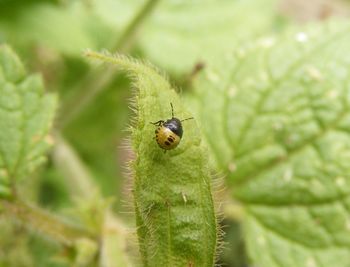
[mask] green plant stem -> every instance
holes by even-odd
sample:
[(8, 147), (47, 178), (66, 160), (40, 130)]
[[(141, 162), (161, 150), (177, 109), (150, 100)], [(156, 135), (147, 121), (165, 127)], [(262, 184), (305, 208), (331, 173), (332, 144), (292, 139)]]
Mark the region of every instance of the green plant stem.
[[(69, 101), (63, 105), (64, 116), (61, 117), (59, 121), (59, 127), (63, 129), (70, 122), (101, 92), (105, 89), (115, 76), (116, 72), (114, 68), (106, 68), (103, 66), (99, 66), (98, 68), (94, 68), (87, 73), (85, 77), (76, 87), (72, 89), (76, 94), (71, 101)], [(140, 9), (133, 18), (125, 29), (112, 51), (117, 51), (123, 53), (128, 52), (131, 48), (136, 33), (142, 24), (142, 23), (152, 11), (160, 0), (148, 0)]]
[(144, 266), (202, 266), (213, 267), (215, 259), (215, 251), (217, 246), (218, 228), (211, 191), (210, 174), (206, 148), (201, 143), (200, 131), (195, 122), (186, 126), (186, 134), (191, 137), (180, 144), (180, 147), (166, 154), (157, 146), (152, 138), (155, 130), (147, 123), (155, 118), (162, 118), (169, 109), (168, 102), (173, 103), (177, 108), (177, 115), (181, 118), (191, 117), (182, 107), (181, 100), (164, 76), (153, 66), (139, 62), (122, 55), (110, 55), (90, 51), (85, 54), (94, 59), (115, 64), (122, 70), (128, 72), (133, 81), (134, 87), (137, 88), (134, 100), (134, 107), (138, 107), (138, 113), (137, 120), (131, 132), (133, 148), (136, 156), (132, 164), (135, 175), (133, 190), (138, 240), (141, 257)]
[(52, 154), (53, 162), (62, 173), (66, 180), (69, 189), (71, 190), (70, 195), (74, 195), (75, 197), (88, 198), (92, 195), (98, 191), (98, 189), (94, 182), (93, 178), (87, 168), (81, 160), (74, 150), (66, 140), (59, 134), (55, 134), (55, 146)]
[(122, 34), (117, 43), (115, 47), (112, 51), (122, 52), (122, 53), (129, 50), (130, 49), (130, 45), (134, 39), (135, 35), (142, 24), (142, 23), (148, 16), (153, 10), (156, 5), (159, 1), (160, 0), (148, 0), (141, 8), (134, 17), (128, 25), (125, 30)]
[[(92, 199), (94, 195), (99, 195), (99, 190), (96, 186), (90, 173), (84, 164), (71, 146), (63, 137), (58, 134), (55, 134), (55, 138), (56, 144), (53, 153), (53, 160), (55, 164), (63, 173), (63, 175), (70, 190), (70, 195), (74, 195), (76, 199), (82, 199), (86, 205), (93, 204)], [(101, 218), (102, 223), (101, 227), (93, 227), (98, 230), (96, 234), (99, 236), (99, 243), (100, 255), (99, 260), (102, 266), (110, 267), (119, 266), (131, 266), (129, 258), (125, 252), (127, 244), (127, 232), (126, 228), (118, 218), (114, 216), (109, 208), (107, 208), (104, 213), (99, 214), (104, 218)], [(95, 206), (91, 206), (93, 209)]]
[(59, 243), (65, 245), (70, 246), (74, 245), (75, 241), (81, 238), (88, 238), (93, 240), (94, 238), (90, 232), (71, 223), (64, 221), (60, 218), (40, 208), (23, 202), (18, 200), (12, 201), (0, 200), (0, 205), (2, 213), (8, 218), (11, 218), (18, 222), (22, 223), (28, 230), (32, 230), (40, 232), (46, 237), (48, 237)]
[(101, 233), (100, 244), (101, 242), (100, 259), (100, 266), (112, 267), (116, 267), (121, 266), (129, 267), (133, 266), (126, 252), (127, 248), (127, 233), (126, 229), (122, 223), (110, 211), (106, 211), (103, 229)]

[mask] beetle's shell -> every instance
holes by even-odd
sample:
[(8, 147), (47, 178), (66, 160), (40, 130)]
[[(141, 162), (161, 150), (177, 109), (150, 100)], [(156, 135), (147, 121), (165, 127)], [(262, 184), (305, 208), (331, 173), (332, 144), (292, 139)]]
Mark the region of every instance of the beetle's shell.
[(181, 138), (170, 129), (164, 125), (166, 125), (164, 122), (164, 124), (160, 126), (155, 130), (156, 136), (156, 140), (158, 144), (162, 149), (169, 150), (176, 148), (180, 142)]

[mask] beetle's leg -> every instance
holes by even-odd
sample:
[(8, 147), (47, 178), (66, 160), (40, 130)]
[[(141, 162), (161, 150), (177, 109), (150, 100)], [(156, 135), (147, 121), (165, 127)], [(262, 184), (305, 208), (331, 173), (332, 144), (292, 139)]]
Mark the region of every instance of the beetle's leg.
[(163, 120), (160, 120), (156, 122), (149, 122), (152, 124), (158, 126), (160, 126), (165, 123), (164, 122)]

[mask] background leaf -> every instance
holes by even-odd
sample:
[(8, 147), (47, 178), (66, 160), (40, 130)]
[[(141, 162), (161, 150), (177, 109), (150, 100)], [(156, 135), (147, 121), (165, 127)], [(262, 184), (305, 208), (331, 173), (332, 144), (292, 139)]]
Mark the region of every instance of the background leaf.
[(234, 195), (246, 206), (246, 232), (248, 251), (254, 262), (260, 266), (329, 266), (335, 263), (338, 267), (349, 266), (350, 262), (348, 251), (350, 244), (349, 217), (350, 192), (349, 161), (350, 157), (349, 70), (350, 58), (348, 54), (350, 25), (346, 23), (333, 23), (311, 26), (304, 32), (292, 32), (278, 39), (268, 38), (237, 51), (235, 56), (223, 63), (226, 68), (207, 69), (196, 85), (196, 97), (200, 100), (197, 104), (199, 110), (198, 114), (212, 150), (216, 157), (217, 163), (228, 175), (228, 183), (232, 186)]
[(50, 143), (48, 132), (52, 122), (56, 104), (56, 99), (53, 95), (44, 93), (42, 81), (38, 75), (34, 75), (26, 76), (24, 69), (20, 61), (11, 49), (4, 45), (0, 47), (0, 170), (0, 185), (4, 186), (23, 178), (36, 168), (45, 159), (44, 155)]
[(240, 43), (251, 38), (255, 38), (272, 31), (277, 31), (278, 27), (283, 28), (284, 24), (280, 16), (275, 12), (277, 8), (277, 1), (273, 0), (258, 1), (244, 0), (219, 0), (221, 1), (209, 0), (200, 1), (196, 0), (189, 1), (162, 1), (154, 12), (153, 16), (147, 21), (140, 38), (140, 48), (149, 59), (171, 72), (176, 74), (188, 72), (199, 62), (204, 62), (204, 64), (220, 61), (232, 51), (232, 49)]
[(116, 40), (116, 31), (103, 22), (95, 12), (95, 11), (82, 1), (77, 1), (64, 5), (60, 5), (52, 3), (44, 3), (39, 1), (25, 4), (21, 3), (0, 3), (0, 29), (2, 36), (0, 34), (0, 42), (2, 40), (16, 44), (23, 49), (28, 49), (34, 46), (45, 46), (65, 54), (78, 55), (87, 47), (95, 48), (106, 47)]

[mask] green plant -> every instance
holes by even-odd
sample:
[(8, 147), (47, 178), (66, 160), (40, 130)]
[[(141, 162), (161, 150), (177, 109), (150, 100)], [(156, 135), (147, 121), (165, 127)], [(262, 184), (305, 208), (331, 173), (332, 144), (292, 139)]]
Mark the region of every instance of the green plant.
[[(148, 266), (191, 267), (212, 266), (216, 263), (236, 267), (255, 265), (263, 267), (328, 266), (346, 267), (350, 265), (349, 166), (349, 72), (350, 58), (348, 54), (350, 23), (345, 19), (334, 18), (301, 26), (277, 10), (278, 0), (216, 1), (212, 0), (175, 2), (151, 0), (145, 1), (77, 1), (73, 2), (18, 1), (0, 2), (0, 42), (5, 41), (0, 46), (0, 226), (0, 266)], [(195, 117), (184, 123), (184, 135), (178, 147), (165, 153), (154, 140), (154, 121), (171, 118), (170, 102), (174, 105), (177, 118)], [(133, 218), (123, 215), (122, 201), (127, 202)], [(130, 99), (134, 114), (130, 114), (125, 99)], [(118, 53), (94, 52), (103, 48)], [(320, 8), (322, 17), (330, 10)], [(127, 124), (131, 125), (128, 132), (122, 133)], [(156, 67), (135, 57), (151, 61)], [(123, 173), (122, 167), (128, 166), (127, 173)], [(346, 10), (348, 5), (338, 2)], [(96, 60), (105, 64), (96, 66)]]

